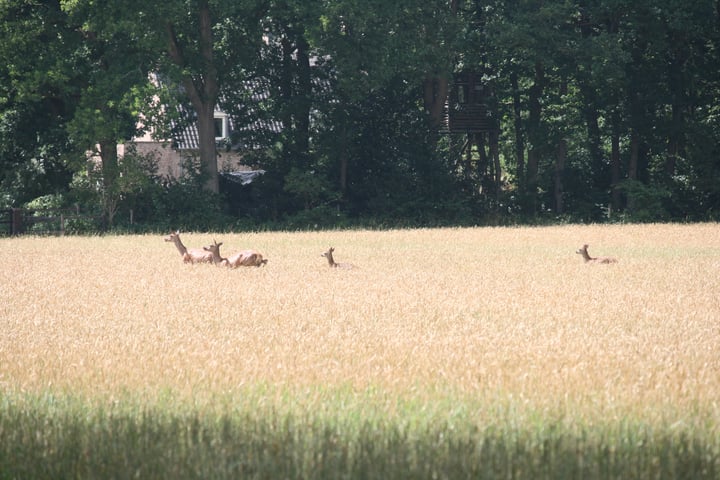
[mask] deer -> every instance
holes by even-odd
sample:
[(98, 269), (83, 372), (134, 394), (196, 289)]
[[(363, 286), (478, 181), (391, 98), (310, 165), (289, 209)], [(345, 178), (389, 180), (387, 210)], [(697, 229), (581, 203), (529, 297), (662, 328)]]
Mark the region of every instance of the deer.
[(212, 254), (200, 249), (187, 249), (180, 239), (180, 231), (178, 230), (171, 233), (166, 237), (164, 239), (165, 242), (173, 242), (178, 250), (182, 258), (184, 263), (189, 263), (193, 264), (198, 263), (209, 263), (213, 261)]
[(211, 254), (213, 263), (217, 266), (222, 265), (231, 268), (236, 268), (240, 266), (252, 266), (259, 267), (267, 264), (268, 260), (264, 258), (262, 254), (254, 250), (244, 250), (235, 254), (227, 258), (220, 256), (220, 247), (224, 242), (217, 243), (214, 239), (213, 244), (208, 246), (204, 246), (203, 249)]
[(321, 254), (321, 257), (327, 258), (328, 263), (329, 267), (333, 268), (350, 269), (357, 268), (353, 264), (347, 263), (336, 263), (333, 257), (334, 247), (330, 247), (327, 251)]
[(223, 265), (228, 267), (228, 259), (221, 256), (220, 253), (220, 247), (224, 242), (217, 243), (215, 239), (213, 239), (213, 245), (203, 246), (203, 250), (210, 253), (213, 263), (217, 266)]
[(582, 255), (585, 263), (604, 264), (616, 263), (619, 261), (615, 258), (611, 257), (591, 257), (588, 252), (588, 244), (584, 244), (581, 248), (576, 251), (576, 253)]

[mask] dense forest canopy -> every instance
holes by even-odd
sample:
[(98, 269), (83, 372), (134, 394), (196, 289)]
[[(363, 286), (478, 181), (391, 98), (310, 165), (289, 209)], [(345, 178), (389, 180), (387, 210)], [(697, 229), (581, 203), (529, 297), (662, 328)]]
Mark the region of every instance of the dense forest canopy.
[[(293, 227), (364, 224), (420, 225), (563, 221), (718, 220), (720, 199), (720, 1), (634, 0), (405, 0), (386, 2), (368, 0), (170, 0), (157, 4), (135, 0), (0, 0), (0, 207), (83, 205), (101, 210), (108, 226), (122, 226), (132, 209), (134, 222), (148, 228), (237, 228), (276, 224)], [(152, 159), (129, 153), (119, 159), (115, 148), (148, 128), (165, 136), (177, 122), (172, 105), (186, 105), (199, 132), (198, 173), (173, 181), (156, 176)], [(255, 146), (244, 153), (249, 165), (267, 172), (247, 187), (225, 182), (218, 172), (212, 114), (217, 107), (229, 113), (235, 126), (231, 146)], [(259, 130), (249, 126), (275, 121), (279, 129)], [(88, 162), (88, 151), (100, 161)]]

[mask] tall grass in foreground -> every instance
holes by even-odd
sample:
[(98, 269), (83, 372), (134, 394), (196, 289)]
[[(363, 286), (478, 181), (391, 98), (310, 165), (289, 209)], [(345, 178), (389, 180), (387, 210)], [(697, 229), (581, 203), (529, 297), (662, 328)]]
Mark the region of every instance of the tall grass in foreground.
[[(587, 226), (244, 234), (185, 234), (182, 241), (191, 248), (222, 240), (227, 255), (241, 248), (258, 248), (271, 260), (266, 267), (234, 270), (182, 263), (176, 250), (159, 236), (35, 238), (0, 238), (0, 478), (239, 478), (396, 478), (720, 478), (720, 281), (720, 225)], [(589, 242), (591, 254), (619, 257), (618, 265), (587, 266), (574, 251)], [(357, 264), (355, 271), (330, 270), (320, 253), (334, 245), (336, 261)]]
[(338, 411), (332, 419), (308, 412), (242, 410), (210, 415), (193, 408), (169, 409), (165, 406), (131, 405), (107, 407), (84, 405), (75, 399), (46, 396), (33, 399), (5, 398), (0, 407), (0, 478), (274, 478), (514, 478), (531, 479), (554, 478), (619, 478), (651, 479), (662, 478), (713, 479), (720, 477), (720, 445), (717, 438), (708, 438), (707, 433), (663, 428), (628, 420), (608, 424), (571, 426), (549, 422), (525, 423), (502, 418), (486, 425), (477, 425), (470, 421), (452, 425), (431, 417), (410, 425), (401, 418), (359, 417), (352, 411)]

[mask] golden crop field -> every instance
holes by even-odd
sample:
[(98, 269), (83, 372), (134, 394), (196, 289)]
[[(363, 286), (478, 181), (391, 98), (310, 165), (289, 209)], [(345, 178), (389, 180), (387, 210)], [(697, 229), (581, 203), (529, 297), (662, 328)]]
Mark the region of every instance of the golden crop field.
[[(224, 256), (246, 247), (258, 249), (270, 259), (266, 267), (230, 269), (183, 263), (175, 247), (160, 235), (80, 237), (28, 237), (0, 239), (0, 390), (13, 393), (57, 391), (88, 397), (113, 398), (128, 394), (150, 398), (168, 392), (210, 406), (219, 398), (236, 399), (251, 391), (255, 401), (282, 402), (276, 392), (295, 393), (300, 402), (324, 402), (314, 397), (337, 392), (369, 399), (389, 414), (398, 408), (398, 399), (422, 406), (447, 398), (538, 412), (554, 417), (604, 421), (629, 415), (665, 423), (702, 422), (720, 433), (720, 224), (693, 225), (585, 226), (220, 234), (181, 233), (185, 246), (198, 247), (222, 240)], [(574, 251), (588, 242), (590, 254), (618, 257), (616, 265), (588, 265)], [(336, 261), (356, 264), (352, 270), (330, 269), (320, 254), (334, 245)]]

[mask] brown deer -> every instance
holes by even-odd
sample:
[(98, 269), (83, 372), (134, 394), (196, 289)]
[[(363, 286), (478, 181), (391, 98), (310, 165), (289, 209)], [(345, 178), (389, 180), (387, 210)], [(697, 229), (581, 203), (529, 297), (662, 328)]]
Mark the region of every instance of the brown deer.
[(163, 239), (166, 242), (173, 242), (181, 255), (184, 263), (189, 263), (193, 264), (198, 263), (209, 263), (213, 261), (212, 254), (201, 249), (187, 249), (182, 242), (180, 238), (180, 230), (171, 233)]
[(224, 242), (217, 243), (215, 239), (213, 239), (213, 244), (208, 246), (204, 246), (203, 250), (210, 253), (213, 263), (217, 266), (223, 265), (226, 266), (228, 265), (228, 259), (221, 256), (220, 253), (220, 247)]
[(333, 257), (334, 247), (330, 247), (327, 251), (321, 254), (321, 256), (327, 258), (329, 267), (334, 268), (350, 269), (357, 268), (353, 264), (347, 263), (339, 263), (335, 262)]
[(611, 257), (591, 257), (588, 252), (588, 244), (584, 244), (581, 248), (576, 251), (576, 253), (582, 255), (585, 263), (604, 264), (616, 263), (619, 261), (615, 258)]
[(213, 239), (213, 244), (208, 246), (203, 247), (203, 249), (211, 254), (213, 262), (217, 265), (223, 265), (232, 268), (236, 268), (240, 266), (254, 266), (259, 267), (267, 264), (268, 260), (263, 258), (262, 254), (253, 250), (244, 250), (235, 254), (227, 258), (220, 256), (220, 247), (223, 243), (222, 242), (218, 243)]

